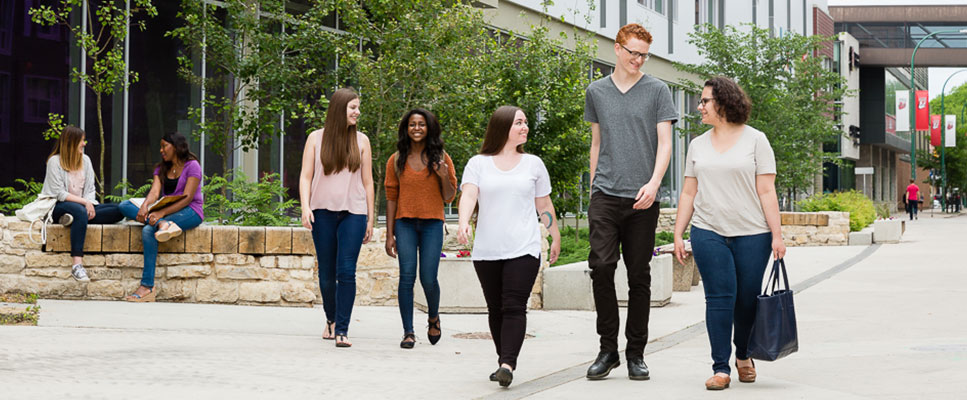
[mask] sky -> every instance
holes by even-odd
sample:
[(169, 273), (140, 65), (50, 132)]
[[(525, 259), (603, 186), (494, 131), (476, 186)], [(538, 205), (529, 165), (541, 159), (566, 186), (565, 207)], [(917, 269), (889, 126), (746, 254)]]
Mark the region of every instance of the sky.
[(965, 60), (965, 67), (955, 68), (928, 68), (929, 78), (929, 96), (931, 100), (940, 96), (944, 83), (952, 74), (956, 73), (946, 85), (946, 93), (950, 94), (952, 90), (967, 82), (967, 60)]

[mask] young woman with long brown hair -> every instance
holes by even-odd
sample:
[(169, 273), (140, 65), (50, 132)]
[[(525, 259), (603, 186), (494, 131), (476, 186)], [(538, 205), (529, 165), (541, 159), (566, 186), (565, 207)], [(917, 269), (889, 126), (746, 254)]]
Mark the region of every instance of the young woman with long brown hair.
[(95, 177), (91, 161), (84, 151), (86, 144), (86, 133), (76, 126), (67, 126), (59, 137), (47, 162), (47, 168), (41, 195), (57, 198), (57, 202), (53, 210), (53, 219), (64, 225), (70, 225), (70, 233), (72, 264), (72, 277), (80, 282), (90, 280), (83, 266), (83, 251), (88, 224), (111, 224), (119, 222), (123, 217), (118, 208), (118, 204), (99, 204), (95, 197), (94, 185)]
[[(554, 264), (560, 252), (560, 238), (553, 205), (550, 198), (551, 186), (549, 175), (540, 157), (524, 153), (523, 146), (527, 139), (528, 130), (526, 117), (521, 109), (511, 106), (502, 106), (494, 112), (488, 124), (485, 138), (480, 153), (469, 160), (464, 170), (459, 212), (458, 240), (466, 245), (473, 236), (472, 260), (487, 303), (490, 330), (497, 351), (499, 369), (489, 377), (506, 388), (511, 382), (525, 334), (527, 302), (540, 268), (540, 256), (542, 240), (539, 223), (544, 223), (552, 237), (548, 262)], [(480, 205), (475, 233), (471, 233), (470, 221), (475, 205)]]
[(320, 286), (326, 318), (323, 339), (336, 339), (336, 347), (351, 347), (348, 331), (356, 290), (355, 276), (357, 259), (362, 245), (371, 239), (374, 220), (374, 191), (372, 169), (372, 152), (368, 138), (356, 129), (360, 111), (360, 97), (350, 88), (343, 88), (334, 92), (330, 99), (324, 128), (311, 133), (306, 140), (300, 177), (301, 222), (304, 227), (311, 230), (317, 256)]

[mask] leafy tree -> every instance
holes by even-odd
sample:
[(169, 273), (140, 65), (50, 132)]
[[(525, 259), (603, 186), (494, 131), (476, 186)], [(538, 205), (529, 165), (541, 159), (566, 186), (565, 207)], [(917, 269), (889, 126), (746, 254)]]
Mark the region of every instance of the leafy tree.
[[(590, 82), (589, 72), (596, 46), (589, 35), (575, 31), (570, 35), (563, 33), (557, 37), (551, 36), (546, 24), (532, 26), (526, 36), (511, 36), (512, 40), (501, 41), (491, 52), (489, 58), (494, 96), (486, 110), (493, 110), (504, 104), (515, 105), (523, 109), (529, 120), (530, 131), (525, 149), (542, 158), (548, 170), (552, 183), (555, 207), (559, 217), (569, 210), (579, 214), (580, 176), (589, 169), (590, 128), (583, 119), (586, 88)], [(574, 50), (565, 49), (566, 41), (574, 41)], [(487, 118), (483, 120), (485, 129)]]
[[(835, 39), (830, 37), (791, 35), (780, 37), (769, 37), (769, 31), (747, 24), (740, 29), (729, 25), (720, 30), (708, 24), (690, 34), (689, 42), (695, 45), (705, 61), (701, 64), (675, 64), (679, 70), (697, 75), (704, 79), (714, 76), (729, 76), (742, 86), (751, 99), (752, 110), (747, 124), (760, 130), (766, 134), (774, 151), (777, 164), (776, 190), (791, 198), (812, 185), (814, 176), (822, 171), (822, 161), (835, 161), (835, 154), (822, 152), (821, 144), (835, 142), (843, 134), (834, 124), (843, 111), (833, 106), (834, 101), (851, 94), (845, 87), (845, 78), (825, 68), (820, 56), (812, 56), (824, 43)], [(684, 134), (698, 135), (711, 127), (700, 124), (700, 116), (696, 113), (685, 118), (689, 123), (683, 130)], [(702, 87), (694, 82), (682, 80), (681, 84), (689, 90), (700, 92)]]
[[(84, 0), (60, 0), (56, 6), (40, 5), (29, 10), (32, 22), (45, 26), (64, 25), (69, 29), (79, 47), (84, 50), (87, 59), (82, 61), (91, 65), (83, 74), (79, 68), (72, 68), (71, 75), (74, 81), (80, 80), (94, 93), (95, 97), (100, 143), (98, 191), (100, 199), (104, 200), (104, 164), (106, 149), (102, 108), (103, 97), (112, 95), (115, 90), (124, 88), (128, 84), (137, 82), (139, 76), (137, 72), (125, 71), (124, 50), (124, 40), (128, 33), (128, 23), (133, 16), (142, 13), (150, 17), (157, 16), (157, 11), (150, 0), (132, 0), (130, 9), (126, 9), (123, 3), (106, 0), (95, 2)], [(79, 17), (87, 21), (86, 28), (79, 22), (75, 24), (71, 23), (71, 14), (76, 10), (80, 10), (87, 3), (87, 13)], [(51, 115), (52, 127), (63, 121), (61, 116)], [(134, 22), (141, 30), (145, 29), (144, 19)], [(45, 132), (45, 139), (51, 139), (50, 135)]]
[[(944, 193), (949, 193), (955, 188), (959, 188), (962, 197), (967, 187), (967, 138), (965, 134), (967, 130), (967, 121), (961, 111), (967, 103), (967, 83), (958, 87), (944, 97), (944, 113), (951, 115), (956, 114), (957, 121), (956, 128), (956, 147), (944, 147), (943, 160), (946, 167), (947, 183)], [(935, 170), (939, 173), (942, 169), (941, 160), (941, 150), (938, 146), (932, 150), (918, 149), (917, 155), (918, 167)], [(941, 114), (940, 98), (935, 98), (930, 102), (931, 114)], [(937, 181), (936, 185), (941, 186), (943, 181)]]
[[(218, 5), (192, 0), (183, 0), (178, 16), (185, 24), (165, 34), (182, 42), (188, 51), (179, 57), (179, 74), (192, 84), (206, 88), (203, 107), (189, 107), (189, 115), (198, 125), (195, 137), (205, 136), (208, 145), (222, 160), (222, 171), (228, 171), (228, 155), (237, 149), (249, 150), (280, 133), (279, 116), (287, 112), (298, 115), (304, 108), (292, 97), (306, 86), (302, 82), (318, 71), (295, 63), (297, 58), (286, 58), (299, 53), (297, 35), (293, 33), (301, 22), (285, 9), (285, 0), (227, 0)], [(211, 72), (204, 75), (195, 66), (194, 60), (204, 56)], [(320, 41), (324, 41), (329, 37), (324, 34)]]

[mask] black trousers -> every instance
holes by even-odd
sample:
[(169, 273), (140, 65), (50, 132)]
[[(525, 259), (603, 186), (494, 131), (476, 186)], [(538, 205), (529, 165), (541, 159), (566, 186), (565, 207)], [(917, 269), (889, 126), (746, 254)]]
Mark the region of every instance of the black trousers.
[(656, 228), (661, 204), (656, 201), (648, 210), (633, 210), (634, 199), (616, 197), (595, 191), (591, 198), (588, 212), (590, 252), (588, 260), (591, 273), (593, 293), (597, 315), (597, 332), (600, 336), (600, 352), (615, 352), (619, 349), (617, 340), (620, 322), (614, 277), (619, 257), (619, 244), (628, 275), (629, 295), (625, 335), (627, 339), (626, 358), (642, 358), (648, 335), (648, 324), (650, 313), (651, 282), (650, 265), (654, 249)]
[(530, 255), (527, 255), (511, 259), (491, 261), (474, 261), (475, 270), (482, 287), (488, 310), (488, 317), (490, 330), (498, 356), (498, 365), (505, 363), (516, 369), (518, 356), (525, 336), (527, 303), (540, 268), (540, 260)]

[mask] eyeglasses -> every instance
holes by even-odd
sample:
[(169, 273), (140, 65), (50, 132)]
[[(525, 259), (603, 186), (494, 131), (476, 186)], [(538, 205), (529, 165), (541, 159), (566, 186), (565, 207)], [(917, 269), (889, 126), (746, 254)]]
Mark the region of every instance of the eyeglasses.
[(709, 102), (714, 100), (714, 98), (701, 98), (698, 102), (698, 106), (700, 107), (704, 106)]
[(628, 49), (628, 48), (621, 44), (618, 44), (634, 58), (642, 57), (644, 61), (648, 61), (650, 57), (650, 53), (642, 53)]

